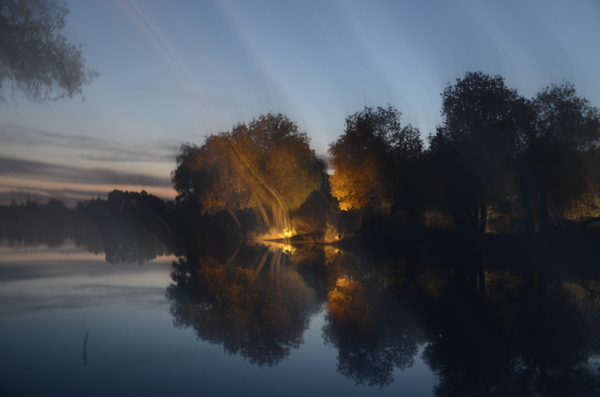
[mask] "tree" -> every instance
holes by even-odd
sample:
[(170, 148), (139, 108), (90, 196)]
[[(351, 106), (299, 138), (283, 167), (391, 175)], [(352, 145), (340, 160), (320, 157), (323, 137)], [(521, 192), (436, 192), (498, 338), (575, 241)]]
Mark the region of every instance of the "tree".
[(339, 200), (340, 210), (355, 210), (360, 209), (370, 204), (379, 211), (388, 212), (394, 201), (395, 184), (393, 182), (393, 176), (395, 171), (394, 160), (417, 158), (421, 153), (424, 147), (418, 130), (410, 125), (402, 127), (400, 122), (401, 114), (396, 108), (390, 106), (374, 108), (369, 107), (346, 118), (346, 127), (343, 135), (335, 142), (331, 144), (329, 150), (330, 160), (335, 172), (331, 177), (332, 195)]
[(572, 83), (564, 82), (559, 85), (553, 84), (540, 91), (532, 101), (532, 106), (534, 117), (531, 127), (523, 137), (525, 145), (522, 155), (523, 166), (521, 172), (522, 185), (528, 187), (529, 191), (522, 193), (528, 196), (525, 206), (533, 206), (534, 197), (538, 198), (540, 230), (545, 230), (549, 222), (549, 207), (555, 212), (565, 209), (571, 202), (590, 190), (590, 178), (594, 161), (590, 161), (600, 148), (600, 111), (591, 105), (587, 99), (579, 97)]
[(238, 175), (249, 185), (252, 192), (254, 205), (258, 207), (266, 224), (285, 229), (290, 229), (289, 210), (294, 210), (300, 207), (312, 192), (320, 188), (321, 182), (321, 163), (310, 146), (310, 139), (305, 132), (300, 132), (296, 124), (283, 115), (268, 114), (259, 116), (247, 125), (241, 124), (232, 129), (227, 153), (229, 160)]
[(233, 209), (256, 208), (265, 225), (283, 229), (290, 229), (289, 211), (299, 208), (312, 192), (320, 188), (322, 175), (322, 163), (310, 148), (308, 134), (299, 131), (297, 125), (281, 114), (276, 115), (269, 113), (252, 120), (249, 124), (238, 124), (231, 131), (209, 136), (201, 148), (187, 144), (182, 146), (180, 154), (177, 158), (177, 167), (172, 173), (172, 181), (181, 198), (198, 200), (202, 206), (202, 212), (212, 214), (220, 210), (229, 210), (231, 214)]
[(487, 217), (488, 205), (504, 200), (507, 194), (506, 188), (510, 180), (510, 165), (520, 148), (520, 132), (523, 128), (524, 119), (528, 109), (526, 100), (517, 94), (516, 90), (507, 88), (501, 76), (491, 76), (478, 72), (468, 72), (463, 79), (458, 79), (454, 85), (448, 85), (442, 93), (442, 108), (443, 124), (437, 128), (436, 134), (430, 137), (430, 150), (437, 159), (437, 172), (445, 195), (444, 201), (453, 214), (456, 228), (462, 232), (469, 230), (485, 234)]
[(82, 56), (82, 46), (69, 43), (66, 37), (59, 32), (65, 27), (65, 20), (68, 10), (65, 4), (57, 0), (0, 0), (0, 100), (5, 101), (6, 90), (14, 94), (19, 91), (25, 98), (33, 101), (56, 100), (65, 96), (70, 98), (82, 93), (82, 86), (90, 83), (99, 73), (85, 67), (85, 60)]

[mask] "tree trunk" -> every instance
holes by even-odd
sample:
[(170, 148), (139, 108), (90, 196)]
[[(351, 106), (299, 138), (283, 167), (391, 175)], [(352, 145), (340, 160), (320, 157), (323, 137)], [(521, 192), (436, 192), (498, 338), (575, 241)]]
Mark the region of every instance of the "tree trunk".
[(545, 186), (542, 186), (540, 193), (540, 228), (539, 230), (541, 234), (546, 231), (549, 225), (549, 220), (548, 205), (547, 194)]
[(362, 222), (364, 213), (362, 209), (358, 209), (360, 210), (357, 210), (357, 215), (355, 219), (354, 231), (360, 231), (360, 230), (362, 226)]
[(526, 235), (531, 236), (535, 235), (535, 224), (533, 211), (525, 199), (523, 199), (524, 221), (525, 231)]
[(237, 226), (241, 229), (242, 227), (241, 223), (240, 223), (238, 218), (233, 211), (229, 208), (226, 209), (234, 221)]
[(547, 184), (547, 180), (548, 180), (546, 171), (547, 167), (547, 160), (546, 155), (548, 148), (544, 145), (543, 157), (542, 162), (542, 170), (540, 192), (540, 234), (546, 231), (549, 225), (548, 200)]
[(478, 289), (479, 295), (483, 303), (485, 299), (485, 293), (486, 289), (485, 284), (485, 268), (486, 263), (485, 250), (484, 245), (483, 236), (478, 236), (479, 240), (480, 240), (477, 245), (478, 250), (477, 255), (477, 262), (478, 284)]
[(240, 250), (239, 246), (235, 251), (230, 257), (225, 264), (225, 266), (228, 266), (235, 258), (239, 252)]
[(262, 257), (259, 263), (251, 280), (251, 284), (254, 282), (261, 270), (264, 265), (265, 264), (268, 257), (269, 252), (268, 250), (264, 252)]
[(485, 204), (481, 206), (480, 211), (480, 217), (479, 222), (480, 220), (479, 227), (479, 234), (481, 235), (485, 235), (486, 230), (487, 226), (487, 215), (488, 211), (487, 206)]
[(255, 197), (256, 203), (257, 201), (257, 206), (263, 222), (266, 227), (270, 227), (271, 225), (267, 214), (262, 204), (259, 199)]
[(534, 235), (535, 231), (534, 213), (530, 205), (530, 198), (527, 192), (528, 182), (527, 184), (526, 178), (521, 170), (517, 177), (519, 193), (524, 214), (524, 223), (525, 231), (526, 235), (531, 237)]

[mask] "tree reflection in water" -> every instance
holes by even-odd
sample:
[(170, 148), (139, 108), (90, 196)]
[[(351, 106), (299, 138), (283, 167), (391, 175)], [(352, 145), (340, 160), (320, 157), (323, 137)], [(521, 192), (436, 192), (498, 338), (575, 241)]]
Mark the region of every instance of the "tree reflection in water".
[(220, 345), (230, 354), (239, 354), (253, 364), (260, 366), (272, 366), (277, 364), (302, 344), (304, 331), (308, 328), (310, 317), (319, 310), (314, 290), (310, 289), (294, 269), (285, 263), (285, 257), (281, 251), (264, 249), (257, 251), (247, 247), (244, 252), (224, 263), (212, 258), (199, 260), (197, 267), (184, 260), (174, 264), (175, 270), (172, 274), (173, 284), (168, 287), (166, 294), (171, 303), (170, 311), (176, 327), (192, 327), (200, 339)]
[[(423, 354), (423, 359), (438, 376), (439, 383), (435, 388), (435, 396), (485, 395), (490, 396), (590, 396), (600, 394), (600, 373), (597, 360), (600, 350), (598, 292), (590, 292), (579, 286), (561, 281), (553, 283), (551, 297), (536, 296), (525, 292), (520, 286), (514, 290), (504, 290), (502, 294), (489, 294), (486, 305), (476, 305), (464, 301), (464, 297), (449, 292), (442, 300), (436, 299), (428, 311), (432, 319), (428, 332), (428, 343)], [(505, 274), (504, 279), (499, 277), (494, 281), (504, 283), (509, 276)]]
[(328, 296), (326, 324), (323, 328), (323, 336), (326, 343), (338, 349), (338, 371), (358, 384), (365, 384), (382, 388), (394, 382), (393, 373), (394, 368), (404, 370), (412, 366), (418, 350), (416, 329), (404, 313), (398, 310), (398, 306), (391, 304), (392, 297), (381, 291), (371, 293), (358, 281), (341, 278)]
[(383, 265), (376, 261), (329, 246), (278, 247), (242, 248), (227, 260), (201, 259), (196, 265), (183, 259), (174, 264), (173, 283), (167, 290), (175, 326), (193, 328), (200, 339), (222, 346), (229, 354), (239, 354), (253, 364), (275, 366), (301, 345), (311, 317), (325, 303), (325, 323), (322, 332), (325, 343), (338, 351), (338, 372), (357, 384), (385, 388), (394, 381), (394, 371), (411, 368), (422, 350), (421, 358), (438, 377), (438, 384), (434, 390), (436, 396), (487, 395), (596, 395), (600, 390), (600, 374), (595, 359), (600, 352), (599, 317), (600, 290), (595, 282), (554, 280), (545, 287), (524, 282), (522, 274), (503, 270), (491, 270), (486, 273), (488, 287), (485, 300), (481, 300), (478, 294), (453, 282), (453, 273), (447, 269), (410, 264), (401, 258), (395, 263)]
[(30, 201), (18, 205), (15, 201), (9, 206), (0, 206), (0, 242), (5, 238), (10, 246), (16, 245), (57, 247), (69, 240), (73, 241), (77, 247), (85, 248), (93, 254), (105, 253), (106, 261), (110, 263), (136, 263), (140, 264), (153, 260), (162, 255), (177, 254), (182, 251), (181, 244), (176, 237), (174, 223), (167, 212), (167, 204), (158, 197), (150, 195), (143, 191), (140, 193), (115, 190), (108, 194), (108, 199), (92, 199), (78, 204), (75, 210), (69, 209), (61, 202), (52, 198), (46, 205)]

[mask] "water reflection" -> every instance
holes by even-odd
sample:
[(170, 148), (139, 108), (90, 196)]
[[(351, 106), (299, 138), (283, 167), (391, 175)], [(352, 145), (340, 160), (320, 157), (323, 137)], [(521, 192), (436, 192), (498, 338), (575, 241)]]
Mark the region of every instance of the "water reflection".
[(558, 396), (583, 395), (597, 395), (600, 391), (600, 374), (596, 358), (599, 352), (598, 325), (598, 307), (592, 308), (587, 297), (573, 297), (569, 291), (573, 286), (559, 284), (554, 287), (554, 295), (541, 304), (540, 300), (523, 297), (517, 299), (491, 302), (481, 307), (465, 304), (457, 296), (442, 302), (436, 302), (437, 307), (430, 310), (434, 320), (428, 334), (428, 344), (423, 354), (424, 360), (437, 375), (440, 382), (434, 392), (439, 396), (478, 395), (500, 396), (511, 395), (554, 395)]
[(167, 290), (166, 295), (170, 302), (170, 310), (176, 327), (192, 327), (200, 339), (222, 346), (227, 353), (240, 355), (251, 363), (261, 366), (274, 366), (288, 356), (293, 349), (298, 349), (303, 341), (303, 335), (309, 324), (310, 317), (319, 310), (315, 291), (309, 288), (293, 267), (286, 264), (285, 256), (282, 251), (247, 247), (238, 251), (226, 263), (213, 258), (201, 259), (194, 265), (183, 259), (173, 265), (175, 269), (171, 276), (174, 282)]
[(360, 384), (372, 386), (385, 387), (394, 381), (393, 374), (394, 368), (404, 370), (412, 366), (418, 350), (418, 330), (411, 318), (394, 298), (380, 289), (369, 289), (359, 281), (342, 278), (337, 281), (335, 288), (329, 292), (326, 318), (327, 322), (323, 329), (323, 336), (326, 343), (338, 349), (338, 372)]
[(394, 382), (394, 372), (411, 368), (419, 355), (437, 376), (439, 382), (433, 392), (438, 396), (487, 395), (593, 395), (600, 390), (600, 375), (595, 359), (600, 352), (599, 319), (600, 290), (595, 283), (579, 283), (554, 280), (547, 287), (552, 293), (547, 296), (538, 294), (545, 289), (539, 286), (532, 292), (521, 274), (502, 270), (491, 271), (486, 274), (488, 289), (486, 299), (482, 301), (466, 287), (457, 286), (448, 269), (411, 264), (399, 257), (394, 264), (377, 262), (358, 251), (348, 252), (332, 246), (277, 246), (272, 244), (268, 247), (244, 247), (226, 259), (202, 258), (196, 264), (183, 260), (176, 264), (172, 277), (174, 282), (167, 291), (175, 326), (192, 327), (200, 339), (220, 345), (230, 354), (239, 354), (255, 365), (275, 365), (300, 346), (311, 317), (323, 306), (326, 312), (322, 335), (326, 345), (337, 350), (337, 371), (357, 384), (384, 388)]

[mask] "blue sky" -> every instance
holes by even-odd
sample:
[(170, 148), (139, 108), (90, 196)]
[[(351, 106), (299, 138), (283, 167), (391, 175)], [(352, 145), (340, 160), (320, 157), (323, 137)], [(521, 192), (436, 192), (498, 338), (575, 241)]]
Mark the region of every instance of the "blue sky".
[(0, 201), (22, 200), (29, 190), (33, 197), (57, 196), (69, 202), (104, 194), (112, 188), (144, 190), (166, 197), (174, 196), (168, 180), (179, 146), (186, 141), (201, 144), (205, 135), (228, 130), (235, 124), (268, 112), (285, 113), (311, 136), (313, 149), (322, 154), (343, 131), (345, 118), (366, 106), (395, 105), (403, 114), (403, 122), (417, 126), (424, 137), (433, 132), (440, 120), (441, 94), (446, 84), (472, 70), (505, 77), (508, 86), (529, 98), (549, 83), (573, 82), (581, 96), (588, 98), (595, 107), (600, 105), (600, 0), (440, 1), (242, 1), (74, 0), (66, 2), (70, 11), (64, 33), (73, 42), (83, 43), (87, 65), (103, 74), (84, 90), (85, 101), (76, 98), (36, 105), (19, 98), (0, 106)]

